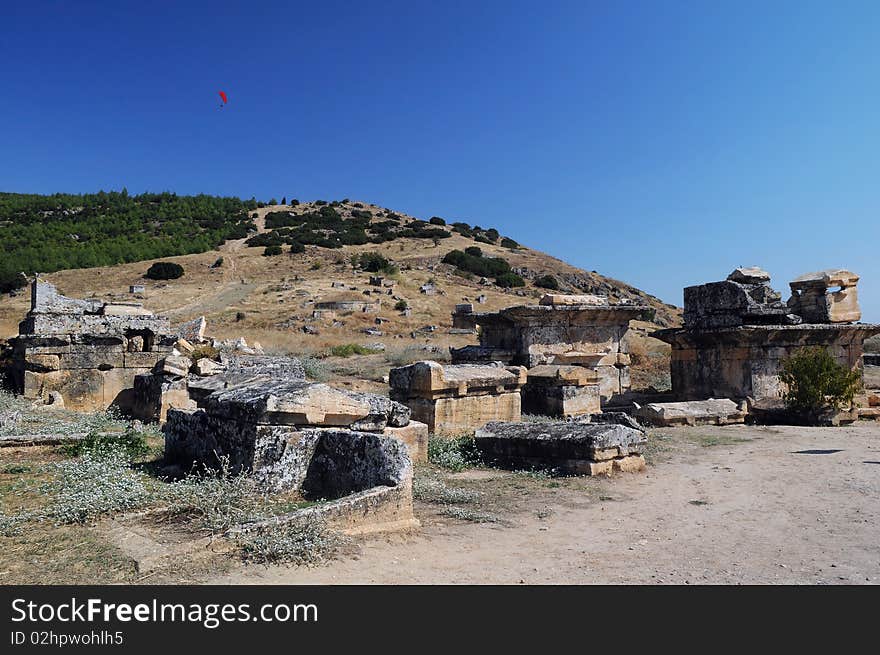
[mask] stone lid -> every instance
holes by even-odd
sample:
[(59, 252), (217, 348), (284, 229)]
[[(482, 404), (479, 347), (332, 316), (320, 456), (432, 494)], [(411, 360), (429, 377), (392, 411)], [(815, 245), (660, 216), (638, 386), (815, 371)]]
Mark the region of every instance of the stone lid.
[(608, 297), (589, 294), (581, 295), (551, 294), (547, 293), (540, 299), (539, 304), (546, 306), (554, 306), (563, 305), (567, 306), (578, 305), (583, 305), (604, 306), (609, 304)]
[(522, 386), (526, 381), (526, 368), (517, 366), (504, 367), (500, 365), (484, 364), (468, 364), (442, 365), (433, 361), (422, 361), (406, 366), (392, 369), (389, 374), (389, 383), (394, 391), (429, 393), (438, 391), (455, 390), (466, 393), (468, 389), (503, 386)]
[(586, 448), (601, 449), (616, 447), (636, 447), (646, 443), (646, 437), (641, 431), (620, 424), (597, 424), (574, 422), (541, 423), (519, 422), (491, 422), (476, 431), (475, 437), (478, 442), (482, 440), (500, 440), (525, 444), (532, 442), (556, 443), (557, 447), (556, 453), (563, 455), (569, 450)]
[(755, 284), (768, 283), (771, 278), (769, 273), (758, 267), (738, 267), (727, 276), (727, 280), (737, 282), (743, 284)]
[(847, 270), (841, 269), (826, 269), (826, 270), (808, 273), (800, 276), (790, 282), (790, 289), (795, 290), (810, 288), (849, 287), (855, 286), (860, 278), (857, 274)]
[(546, 364), (542, 364), (529, 369), (527, 374), (529, 382), (538, 381), (548, 383), (562, 384), (580, 386), (592, 383), (597, 380), (597, 376), (596, 372), (583, 366)]

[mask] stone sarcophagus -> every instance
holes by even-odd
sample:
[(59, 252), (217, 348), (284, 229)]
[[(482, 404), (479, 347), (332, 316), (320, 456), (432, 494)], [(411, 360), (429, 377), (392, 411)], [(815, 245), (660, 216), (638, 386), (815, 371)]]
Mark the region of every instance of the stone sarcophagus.
[(526, 380), (526, 369), (518, 366), (484, 365), (444, 365), (431, 361), (424, 361), (391, 370), (389, 375), (390, 397), (408, 406), (414, 419), (427, 424), (431, 432), (450, 434), (471, 431), (493, 420), (518, 421), (521, 416), (521, 389)]
[(454, 315), (454, 321), (479, 327), (480, 344), (451, 350), (453, 363), (501, 361), (508, 364), (532, 368), (542, 365), (570, 365), (583, 367), (592, 370), (598, 383), (602, 404), (619, 401), (631, 388), (629, 370), (630, 360), (626, 341), (630, 320), (650, 319), (652, 310), (645, 306), (626, 304), (609, 304), (606, 298), (595, 296), (570, 296), (548, 293), (538, 305), (510, 307), (495, 313), (471, 313)]
[(27, 317), (20, 324), (13, 346), (13, 377), (19, 392), (31, 399), (46, 399), (51, 392), (59, 392), (68, 408), (83, 411), (102, 410), (112, 406), (128, 411), (132, 403), (135, 376), (150, 371), (162, 358), (171, 353), (175, 341), (168, 318), (153, 315), (136, 304), (73, 299), (58, 294), (54, 286), (41, 280), (32, 282), (32, 304)]
[[(685, 328), (661, 330), (651, 335), (671, 345), (671, 376), (674, 396), (683, 401), (717, 398), (778, 400), (785, 391), (780, 375), (782, 361), (805, 347), (818, 346), (826, 348), (838, 362), (852, 369), (861, 368), (864, 340), (880, 332), (880, 326), (850, 323), (842, 319), (860, 316), (854, 286), (858, 276), (844, 271), (803, 276), (792, 282), (794, 296), (785, 304), (769, 285), (769, 275), (758, 269), (737, 269), (724, 281), (685, 289)], [(845, 286), (846, 298), (837, 297), (827, 290), (831, 284)]]

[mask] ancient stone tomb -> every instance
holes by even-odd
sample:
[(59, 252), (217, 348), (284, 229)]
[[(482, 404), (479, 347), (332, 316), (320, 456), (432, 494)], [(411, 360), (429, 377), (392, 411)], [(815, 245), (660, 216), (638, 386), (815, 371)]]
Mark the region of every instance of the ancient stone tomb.
[(517, 421), (521, 415), (521, 400), (520, 391), (526, 380), (525, 367), (493, 365), (444, 365), (431, 361), (423, 361), (406, 366), (392, 369), (389, 374), (390, 398), (404, 404), (411, 410), (413, 418), (428, 425), (430, 432), (452, 434), (468, 431), (494, 420)]
[(779, 377), (781, 361), (806, 346), (821, 346), (828, 349), (839, 362), (853, 369), (862, 367), (863, 341), (880, 332), (880, 326), (852, 323), (860, 318), (855, 286), (859, 276), (847, 271), (835, 270), (801, 276), (791, 283), (792, 298), (782, 303), (781, 295), (769, 286), (770, 275), (759, 269), (736, 269), (726, 280), (687, 288), (684, 292), (684, 327), (654, 332), (653, 336), (671, 344), (671, 376), (674, 395), (679, 400), (702, 400), (711, 398), (752, 399), (757, 401), (780, 399), (784, 389)]
[(171, 333), (169, 319), (151, 314), (136, 303), (107, 303), (96, 300), (80, 300), (61, 296), (53, 285), (38, 279), (31, 284), (31, 309), (19, 327), (19, 335), (13, 341), (13, 378), (19, 392), (31, 399), (47, 399), (52, 392), (60, 393), (66, 407), (82, 411), (102, 410), (112, 406), (125, 410), (130, 409), (135, 375), (149, 371), (170, 352), (176, 339)]
[(626, 337), (631, 319), (649, 319), (651, 311), (649, 307), (630, 304), (610, 304), (608, 299), (601, 296), (548, 294), (541, 299), (540, 304), (510, 307), (494, 313), (475, 313), (463, 307), (453, 315), (453, 324), (458, 327), (479, 327), (480, 344), (451, 350), (454, 364), (498, 361), (511, 365), (521, 365), (530, 368), (523, 396), (529, 412), (553, 415), (572, 416), (598, 411), (595, 401), (597, 397), (602, 406), (624, 402), (631, 387)]
[(272, 492), (298, 490), (306, 500), (322, 501), (310, 511), (319, 513), (335, 527), (351, 533), (405, 528), (419, 525), (412, 514), (412, 462), (407, 444), (393, 436), (395, 430), (407, 428), (411, 422), (408, 408), (381, 396), (345, 392), (325, 385), (297, 380), (249, 380), (239, 385), (215, 390), (200, 400), (197, 410), (170, 409), (164, 429), (166, 441), (165, 460), (187, 470), (195, 464), (213, 467), (228, 466), (230, 472), (250, 471), (263, 489)]

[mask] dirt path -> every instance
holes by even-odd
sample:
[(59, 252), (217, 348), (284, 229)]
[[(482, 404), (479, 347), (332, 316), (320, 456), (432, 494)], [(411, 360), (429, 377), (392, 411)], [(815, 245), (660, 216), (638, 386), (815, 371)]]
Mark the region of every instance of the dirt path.
[(683, 583), (880, 583), (880, 423), (837, 429), (710, 427), (658, 431), (656, 463), (645, 474), (567, 483), (533, 483), (529, 491), (511, 502), (509, 525), (464, 523), (432, 514), (427, 506), (418, 507), (424, 528), (414, 535), (377, 538), (362, 543), (359, 553), (313, 569), (236, 565), (231, 571), (208, 580), (213, 583)]

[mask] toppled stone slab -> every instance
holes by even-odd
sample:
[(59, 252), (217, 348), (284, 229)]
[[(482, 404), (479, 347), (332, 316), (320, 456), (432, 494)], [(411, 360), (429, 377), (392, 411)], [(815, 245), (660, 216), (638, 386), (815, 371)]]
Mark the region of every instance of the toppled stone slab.
[(748, 412), (744, 403), (738, 404), (729, 399), (711, 399), (702, 401), (677, 402), (665, 403), (651, 403), (638, 408), (635, 414), (642, 421), (651, 425), (659, 426), (704, 425), (722, 425), (744, 423)]
[(513, 469), (545, 469), (568, 475), (608, 475), (615, 471), (629, 472), (644, 469), (645, 463), (640, 453), (648, 438), (640, 431), (618, 424), (592, 424), (580, 422), (529, 423), (491, 422), (476, 431), (475, 440), (476, 446), (484, 460), (491, 464)]
[(771, 279), (770, 273), (758, 267), (737, 267), (727, 278), (728, 280), (742, 284), (760, 284), (769, 283)]
[(179, 325), (176, 332), (178, 338), (183, 339), (191, 343), (200, 343), (204, 341), (207, 322), (205, 316), (201, 316), (193, 320)]
[(352, 427), (356, 429), (382, 431), (386, 426), (403, 427), (409, 422), (410, 412), (407, 407), (382, 396), (344, 391), (325, 384), (293, 380), (272, 380), (261, 382), (256, 382), (216, 391), (199, 403), (212, 415), (232, 420), (246, 420), (261, 424), (304, 426)]
[(389, 373), (390, 394), (391, 398), (407, 405), (412, 412), (413, 418), (428, 425), (429, 430), (436, 433), (452, 433), (472, 430), (492, 420), (519, 420), (521, 413), (520, 390), (526, 379), (526, 370), (522, 367), (504, 367), (500, 365), (444, 365), (431, 361), (424, 361), (393, 369)]

